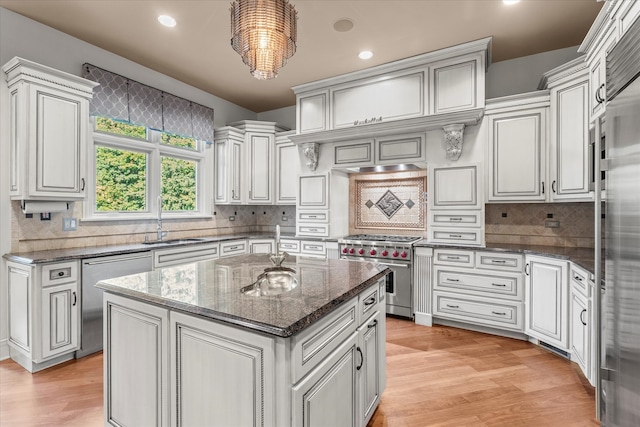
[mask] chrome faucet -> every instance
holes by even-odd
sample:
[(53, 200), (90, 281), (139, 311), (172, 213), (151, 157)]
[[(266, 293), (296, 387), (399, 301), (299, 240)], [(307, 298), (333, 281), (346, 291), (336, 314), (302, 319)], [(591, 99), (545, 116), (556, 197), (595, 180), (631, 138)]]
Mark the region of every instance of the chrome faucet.
[(167, 236), (168, 232), (166, 231), (162, 231), (162, 196), (158, 196), (158, 205), (157, 226), (157, 241), (161, 242), (163, 238), (163, 237)]
[(289, 253), (285, 252), (280, 253), (280, 248), (279, 250), (280, 242), (280, 226), (276, 224), (275, 252), (270, 254), (269, 253), (269, 258), (276, 267), (280, 267), (283, 262)]

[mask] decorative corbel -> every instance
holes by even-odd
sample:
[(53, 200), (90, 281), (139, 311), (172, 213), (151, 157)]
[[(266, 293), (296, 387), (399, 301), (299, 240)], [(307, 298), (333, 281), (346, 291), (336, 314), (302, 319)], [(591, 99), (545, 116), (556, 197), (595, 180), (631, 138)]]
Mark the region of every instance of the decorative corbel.
[(310, 171), (315, 171), (317, 166), (319, 154), (319, 143), (307, 143), (303, 145), (303, 154), (307, 160), (306, 165)]
[(452, 160), (458, 160), (462, 152), (464, 127), (466, 126), (463, 124), (454, 124), (450, 125), (443, 126), (444, 133), (446, 146), (446, 155), (447, 159)]

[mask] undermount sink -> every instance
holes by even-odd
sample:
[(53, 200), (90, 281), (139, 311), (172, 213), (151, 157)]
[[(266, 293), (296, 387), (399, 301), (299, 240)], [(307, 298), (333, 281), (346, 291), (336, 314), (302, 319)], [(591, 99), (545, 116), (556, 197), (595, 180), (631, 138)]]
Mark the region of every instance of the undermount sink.
[(272, 296), (281, 294), (295, 289), (298, 285), (298, 281), (295, 270), (285, 267), (275, 267), (271, 268), (266, 268), (264, 272), (260, 274), (255, 282), (250, 285), (241, 288), (241, 293), (251, 296)]
[(141, 243), (148, 245), (163, 244), (169, 244), (188, 243), (192, 243), (204, 241), (207, 240), (204, 238), (183, 238), (179, 239), (174, 239), (158, 241), (145, 241)]

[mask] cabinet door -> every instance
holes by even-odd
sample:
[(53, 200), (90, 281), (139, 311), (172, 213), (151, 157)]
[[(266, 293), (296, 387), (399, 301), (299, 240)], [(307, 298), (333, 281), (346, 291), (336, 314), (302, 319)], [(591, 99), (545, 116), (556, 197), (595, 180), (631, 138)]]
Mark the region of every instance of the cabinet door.
[(300, 168), (300, 163), (297, 145), (291, 143), (276, 144), (276, 169), (277, 173), (276, 192), (276, 204), (291, 204), (295, 205), (296, 201), (298, 179)]
[(361, 358), (360, 362), (357, 366), (360, 398), (360, 414), (362, 421), (361, 425), (365, 425), (372, 415), (379, 401), (381, 393), (380, 363), (381, 349), (385, 345), (381, 340), (380, 330), (381, 324), (384, 320), (379, 310), (365, 322), (358, 330), (359, 338), (358, 353)]
[(273, 204), (273, 175), (272, 175), (274, 163), (273, 157), (274, 145), (274, 134), (247, 133), (249, 172), (249, 184), (248, 201), (252, 204)]
[(550, 156), (550, 166), (551, 194), (552, 200), (573, 199), (589, 199), (589, 141), (588, 82), (586, 78), (551, 89), (551, 118), (550, 123), (551, 133)]
[(357, 332), (353, 332), (338, 348), (297, 384), (292, 388), (292, 425), (300, 427), (347, 426), (360, 426), (358, 412), (356, 368), (360, 361), (360, 356), (357, 351)]
[(241, 191), (242, 179), (242, 143), (238, 141), (228, 140), (222, 140), (215, 143), (216, 151), (215, 156), (216, 171), (215, 202), (218, 204), (238, 204), (242, 202), (242, 195)]
[(304, 175), (299, 177), (298, 196), (298, 207), (301, 209), (328, 209), (328, 182), (329, 176), (326, 174), (321, 174), (319, 175)]
[(587, 379), (591, 381), (590, 374), (590, 352), (591, 344), (590, 339), (591, 335), (590, 314), (590, 302), (584, 296), (580, 295), (578, 291), (574, 292), (572, 288), (571, 296), (570, 311), (570, 326), (571, 346), (570, 344), (571, 359), (577, 363), (581, 368)]
[(30, 150), (29, 161), (29, 194), (34, 195), (70, 199), (83, 199), (85, 184), (83, 164), (83, 150), (88, 131), (88, 101), (84, 98), (50, 88), (33, 85), (30, 92), (31, 118), (29, 129)]
[(78, 307), (77, 282), (60, 285), (42, 289), (42, 355), (43, 359), (73, 351), (78, 349)]
[(298, 97), (297, 102), (297, 128), (302, 133), (328, 130), (329, 115), (328, 106), (328, 91), (323, 91), (319, 93), (307, 94)]
[(31, 268), (25, 266), (14, 264), (9, 264), (7, 269), (8, 273), (8, 300), (9, 342), (27, 352), (32, 351), (32, 338), (31, 319), (34, 314), (32, 308), (31, 283), (32, 277)]
[(484, 102), (484, 86), (482, 92), (478, 94), (478, 71), (483, 72), (477, 60), (472, 60), (460, 63), (459, 60), (449, 60), (433, 65), (430, 69), (430, 79), (432, 80), (431, 103), (431, 114), (439, 114), (468, 109), (477, 108), (480, 96)]
[(274, 252), (274, 240), (270, 239), (266, 239), (262, 240), (249, 240), (249, 253), (261, 253), (268, 254)]
[(488, 162), (489, 166), (489, 182), (488, 201), (545, 201), (545, 189), (544, 178), (545, 174), (546, 122), (547, 108), (536, 108), (534, 109), (505, 113), (488, 116), (489, 146)]
[(430, 209), (480, 209), (480, 201), (478, 195), (478, 169), (476, 165), (464, 165), (466, 166), (446, 167), (432, 167), (430, 170), (430, 176), (428, 181), (429, 189), (429, 197)]
[(242, 165), (242, 144), (236, 142), (232, 142), (230, 148), (230, 169), (229, 174), (231, 194), (230, 201), (233, 203), (242, 203), (242, 174), (243, 170)]
[(526, 258), (526, 285), (527, 303), (525, 304), (527, 311), (525, 333), (540, 340), (566, 351), (568, 350), (568, 333), (567, 329), (568, 313), (567, 291), (568, 285), (568, 266), (566, 261), (556, 261), (548, 258), (531, 256)]
[(606, 86), (606, 56), (615, 45), (617, 41), (617, 29), (614, 25), (604, 38), (602, 43), (599, 48), (599, 52), (595, 55), (590, 64), (590, 94), (589, 98), (590, 112), (590, 120), (593, 121), (603, 115), (605, 110)]

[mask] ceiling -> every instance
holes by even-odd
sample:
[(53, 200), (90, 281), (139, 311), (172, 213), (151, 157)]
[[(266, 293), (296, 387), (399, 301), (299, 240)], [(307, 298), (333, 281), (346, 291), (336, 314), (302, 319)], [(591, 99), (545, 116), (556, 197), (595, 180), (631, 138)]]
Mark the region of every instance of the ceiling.
[[(291, 87), (493, 35), (492, 63), (580, 44), (603, 4), (594, 0), (526, 0), (507, 6), (500, 0), (431, 0), (341, 1), (290, 0), (298, 12), (298, 50), (276, 79), (260, 81), (253, 78), (239, 56), (230, 46), (230, 0), (181, 0), (171, 1), (149, 0), (0, 0), (0, 6), (10, 10), (179, 80), (255, 112), (261, 112), (293, 105), (296, 101)], [(356, 24), (349, 32), (338, 32), (333, 28), (334, 22), (347, 17)], [(157, 15), (169, 14), (178, 21), (175, 28), (162, 27), (157, 21)], [(373, 50), (374, 57), (364, 62), (356, 56), (360, 50)]]

